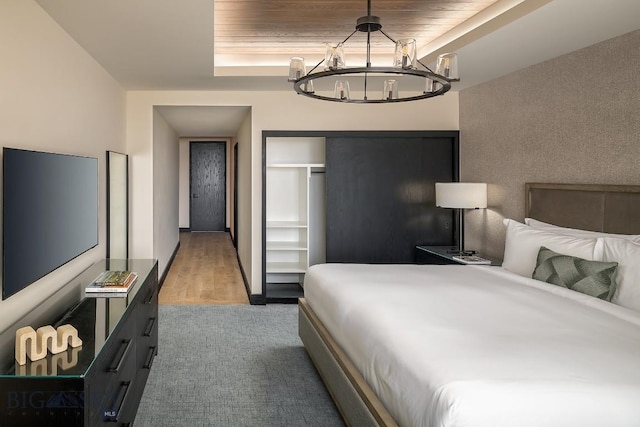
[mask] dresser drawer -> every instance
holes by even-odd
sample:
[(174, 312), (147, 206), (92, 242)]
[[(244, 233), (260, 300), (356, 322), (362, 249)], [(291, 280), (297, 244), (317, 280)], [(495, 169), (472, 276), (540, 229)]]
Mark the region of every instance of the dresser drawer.
[(120, 422), (127, 405), (128, 398), (132, 393), (130, 392), (136, 379), (135, 349), (136, 341), (123, 341), (119, 350), (116, 354), (111, 366), (104, 372), (104, 375), (96, 376), (89, 386), (90, 408), (89, 415), (92, 421), (90, 425), (98, 425), (104, 422), (107, 423)]
[(157, 353), (158, 333), (158, 294), (155, 286), (151, 286), (149, 290), (145, 290), (144, 297), (138, 303), (136, 324), (137, 322), (137, 368), (149, 372), (154, 358)]
[(88, 400), (89, 416), (91, 420), (97, 421), (104, 417), (105, 405), (110, 404), (118, 390), (120, 382), (135, 381), (136, 367), (136, 331), (135, 322), (129, 321), (113, 334), (100, 352), (100, 356), (94, 363), (89, 377)]
[(91, 426), (117, 426), (126, 425), (133, 422), (140, 394), (138, 391), (139, 386), (133, 377), (131, 380), (120, 380), (113, 384), (113, 387), (106, 396), (99, 408), (98, 413), (94, 414), (91, 420)]

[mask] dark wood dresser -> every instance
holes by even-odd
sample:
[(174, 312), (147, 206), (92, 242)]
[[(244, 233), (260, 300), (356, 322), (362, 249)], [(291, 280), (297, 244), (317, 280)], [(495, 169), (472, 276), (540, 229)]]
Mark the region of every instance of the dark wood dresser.
[[(127, 426), (132, 424), (157, 350), (158, 340), (158, 273), (156, 260), (103, 260), (90, 267), (73, 281), (78, 284), (79, 300), (52, 324), (56, 327), (67, 323), (74, 326), (83, 342), (81, 347), (68, 349), (56, 355), (48, 354), (46, 358), (20, 366), (13, 360), (13, 353), (3, 352), (0, 362), (0, 425), (5, 426)], [(138, 273), (138, 279), (125, 297), (97, 298), (84, 296), (82, 289), (105, 270), (130, 270)], [(31, 325), (18, 323), (2, 333), (2, 342), (7, 342), (19, 327), (31, 326), (35, 329), (44, 325)]]

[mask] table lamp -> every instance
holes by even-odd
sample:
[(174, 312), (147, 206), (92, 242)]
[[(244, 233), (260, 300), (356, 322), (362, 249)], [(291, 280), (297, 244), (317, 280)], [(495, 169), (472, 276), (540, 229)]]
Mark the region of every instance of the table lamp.
[(459, 221), (458, 238), (458, 244), (461, 254), (474, 254), (476, 251), (465, 251), (463, 237), (463, 220), (462, 209), (478, 209), (487, 207), (487, 183), (481, 183), (445, 182), (447, 183), (435, 183), (436, 203), (436, 207), (457, 209)]

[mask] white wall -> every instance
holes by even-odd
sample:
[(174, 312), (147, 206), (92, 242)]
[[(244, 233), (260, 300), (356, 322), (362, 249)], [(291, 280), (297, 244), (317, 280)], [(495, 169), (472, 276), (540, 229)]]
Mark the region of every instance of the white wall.
[[(0, 142), (2, 146), (95, 157), (99, 159), (99, 245), (41, 279), (31, 286), (0, 303), (0, 332), (37, 307), (52, 301), (51, 295), (87, 267), (106, 255), (106, 167), (105, 152), (109, 150), (125, 152), (125, 92), (98, 63), (82, 49), (33, 0), (1, 0), (0, 5), (0, 129)], [(55, 296), (66, 293), (67, 288)]]
[(132, 257), (145, 257), (153, 254), (153, 228), (144, 224), (151, 224), (162, 211), (148, 212), (148, 195), (153, 189), (155, 184), (150, 177), (151, 160), (145, 156), (152, 151), (153, 138), (152, 115), (153, 107), (162, 105), (183, 106), (252, 106), (250, 151), (243, 136), (238, 135), (239, 145), (239, 255), (254, 294), (261, 293), (261, 258), (262, 130), (458, 130), (458, 93), (449, 93), (445, 96), (422, 101), (389, 105), (359, 105), (317, 101), (296, 95), (293, 90), (285, 92), (132, 91), (127, 93), (127, 141), (130, 152), (140, 153), (134, 160), (132, 207), (134, 211), (132, 229)]
[(158, 272), (160, 276), (164, 274), (169, 261), (179, 242), (178, 217), (178, 185), (179, 153), (178, 136), (158, 111), (154, 110), (153, 123), (153, 165), (154, 181), (153, 194), (153, 210), (160, 213), (154, 217), (153, 227), (154, 251), (154, 258), (158, 258)]
[[(252, 194), (250, 190), (251, 182), (251, 164), (249, 160), (251, 153), (252, 125), (252, 112), (250, 112), (243, 121), (240, 127), (236, 138), (238, 145), (238, 211), (237, 215), (238, 219), (238, 235), (234, 236), (239, 259), (241, 260), (248, 260), (248, 264), (242, 261), (242, 267), (251, 285), (250, 273), (252, 248), (251, 243), (251, 206)], [(260, 289), (257, 291), (252, 291), (252, 293), (259, 293)]]
[(179, 143), (179, 219), (178, 226), (181, 228), (190, 228), (190, 140), (187, 138), (180, 138)]

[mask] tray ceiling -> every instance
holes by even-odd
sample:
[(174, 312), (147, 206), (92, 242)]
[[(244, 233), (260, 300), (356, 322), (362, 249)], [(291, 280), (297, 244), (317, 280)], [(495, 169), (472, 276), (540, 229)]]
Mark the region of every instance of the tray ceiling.
[[(367, 14), (365, 0), (187, 0), (33, 0), (47, 13), (126, 90), (290, 90), (292, 85), (285, 80), (290, 56), (304, 56), (308, 65), (314, 65), (324, 57), (323, 42), (343, 39), (353, 30), (357, 18)], [(440, 51), (458, 52), (462, 81), (452, 90), (459, 90), (636, 29), (639, 25), (640, 2), (636, 0), (609, 0), (605, 9), (597, 2), (578, 0), (501, 0), (488, 2), (427, 0), (408, 1), (394, 0), (372, 0), (372, 13), (381, 18), (383, 29), (396, 39), (409, 35), (418, 39), (419, 54), (429, 64)], [(458, 25), (450, 22), (461, 9), (470, 18)], [(433, 28), (445, 22), (451, 30), (434, 41), (429, 41), (447, 27)], [(227, 61), (229, 53), (213, 53), (230, 48), (235, 60), (246, 60), (242, 63)], [(364, 41), (360, 34), (350, 42), (357, 51)], [(392, 52), (392, 45), (386, 45), (384, 57), (387, 62)], [(348, 64), (355, 62), (350, 48), (346, 53)], [(262, 43), (270, 39), (271, 49)], [(281, 58), (276, 62), (278, 48)]]
[[(214, 38), (216, 66), (277, 65), (287, 64), (290, 56), (302, 56), (308, 59), (308, 66), (319, 61), (324, 57), (325, 43), (342, 41), (354, 30), (357, 18), (367, 15), (367, 0), (214, 0)], [(419, 49), (498, 1), (496, 0), (371, 0), (371, 14), (380, 17), (383, 30), (394, 39), (415, 38)], [(395, 45), (380, 33), (374, 33), (371, 39), (372, 57), (391, 61)], [(358, 57), (358, 61), (363, 60), (366, 37), (364, 33), (356, 33), (345, 46), (345, 54), (349, 62), (350, 52)]]

